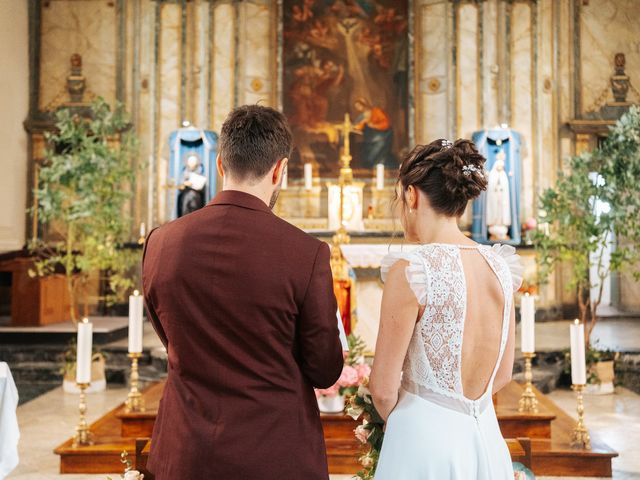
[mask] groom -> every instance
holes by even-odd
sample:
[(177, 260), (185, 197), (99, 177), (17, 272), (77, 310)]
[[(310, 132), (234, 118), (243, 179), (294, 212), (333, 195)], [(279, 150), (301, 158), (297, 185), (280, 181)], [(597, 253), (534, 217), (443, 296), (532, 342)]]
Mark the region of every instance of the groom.
[(271, 213), (292, 148), (292, 136), (285, 117), (275, 109), (254, 105), (233, 109), (222, 126), (217, 164), (224, 188), (206, 207), (152, 231), (146, 241), (143, 262), (143, 287), (150, 320), (168, 352), (168, 377), (154, 428), (148, 468), (158, 480), (185, 478), (255, 480), (327, 479), (328, 471), (323, 434), (313, 387), (327, 388), (339, 378), (343, 364), (327, 244), (308, 235)]

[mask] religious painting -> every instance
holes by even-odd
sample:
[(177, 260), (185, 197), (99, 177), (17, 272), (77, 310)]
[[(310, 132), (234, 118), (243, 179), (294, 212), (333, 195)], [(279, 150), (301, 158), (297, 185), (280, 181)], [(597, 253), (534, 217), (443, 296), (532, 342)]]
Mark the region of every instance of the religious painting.
[(340, 128), (347, 112), (354, 125), (351, 141), (352, 167), (357, 176), (369, 178), (378, 163), (394, 169), (408, 145), (409, 69), (408, 0), (283, 0), (282, 97), (283, 109), (291, 125), (295, 142), (295, 150), (290, 161), (290, 176), (302, 176), (303, 164), (312, 163), (315, 176), (335, 178), (338, 174), (341, 149)]

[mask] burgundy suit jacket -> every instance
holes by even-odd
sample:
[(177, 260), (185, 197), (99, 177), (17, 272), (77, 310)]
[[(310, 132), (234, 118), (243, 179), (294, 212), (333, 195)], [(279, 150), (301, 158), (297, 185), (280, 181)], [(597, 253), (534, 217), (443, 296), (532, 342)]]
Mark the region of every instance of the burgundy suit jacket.
[(310, 236), (279, 218), (257, 197), (237, 191), (225, 191), (218, 194), (206, 207), (152, 231), (146, 241), (143, 263), (143, 282), (145, 299), (150, 320), (168, 351), (168, 377), (154, 427), (148, 468), (159, 480), (183, 478), (214, 479), (314, 480), (328, 478), (327, 460), (322, 428), (313, 387), (325, 388), (335, 383), (342, 371), (343, 359), (338, 332), (328, 245)]

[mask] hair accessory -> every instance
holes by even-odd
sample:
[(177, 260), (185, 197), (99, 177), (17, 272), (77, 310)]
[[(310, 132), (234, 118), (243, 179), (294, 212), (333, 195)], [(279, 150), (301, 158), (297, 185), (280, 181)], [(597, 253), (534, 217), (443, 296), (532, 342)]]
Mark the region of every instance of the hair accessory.
[(442, 149), (447, 149), (452, 147), (453, 145), (454, 144), (450, 141), (446, 139), (443, 139), (441, 143)]
[(469, 176), (473, 173), (477, 172), (479, 169), (474, 165), (464, 165), (462, 168), (463, 173), (465, 176)]

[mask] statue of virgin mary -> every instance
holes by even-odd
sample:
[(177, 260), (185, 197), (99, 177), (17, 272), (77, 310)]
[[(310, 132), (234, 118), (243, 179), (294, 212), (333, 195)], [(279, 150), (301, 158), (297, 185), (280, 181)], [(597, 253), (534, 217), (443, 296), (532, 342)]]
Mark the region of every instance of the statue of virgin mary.
[(505, 240), (509, 239), (508, 233), (509, 227), (512, 224), (511, 217), (510, 192), (509, 179), (505, 171), (505, 155), (502, 150), (496, 155), (496, 160), (489, 174), (487, 193), (486, 219), (490, 236), (490, 240)]

